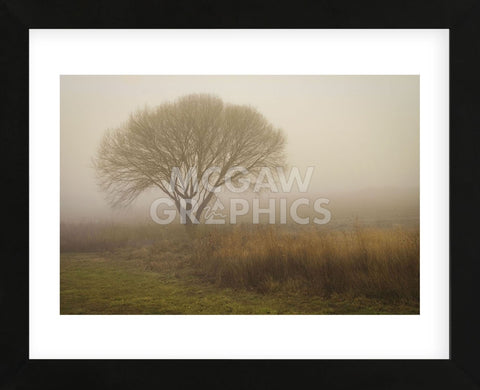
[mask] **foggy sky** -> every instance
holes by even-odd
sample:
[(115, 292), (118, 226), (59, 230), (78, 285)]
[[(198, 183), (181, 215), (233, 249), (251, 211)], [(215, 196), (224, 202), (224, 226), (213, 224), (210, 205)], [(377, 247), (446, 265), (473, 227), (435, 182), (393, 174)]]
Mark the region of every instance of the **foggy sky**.
[(289, 166), (298, 166), (303, 173), (308, 165), (315, 168), (309, 191), (323, 195), (389, 188), (394, 189), (419, 189), (419, 76), (61, 76), (61, 147), (60, 156), (61, 220), (91, 220), (116, 217), (145, 211), (146, 199), (161, 195), (161, 191), (146, 195), (125, 211), (112, 211), (96, 184), (91, 160), (105, 131), (110, 128), (115, 128), (127, 120), (131, 112), (147, 105), (152, 107), (190, 93), (212, 93), (229, 103), (247, 104), (255, 107), (274, 125), (283, 129), (287, 137), (287, 157)]

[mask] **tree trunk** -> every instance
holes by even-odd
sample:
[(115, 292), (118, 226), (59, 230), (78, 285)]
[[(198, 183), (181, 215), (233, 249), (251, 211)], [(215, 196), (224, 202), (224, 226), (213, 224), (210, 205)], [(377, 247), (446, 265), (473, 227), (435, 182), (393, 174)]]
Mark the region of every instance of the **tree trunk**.
[[(195, 237), (196, 228), (197, 224), (193, 223), (192, 219), (187, 215), (186, 214), (185, 221), (185, 226), (187, 234), (189, 238), (190, 239), (194, 239)], [(188, 213), (192, 208), (192, 204), (190, 203), (186, 203), (186, 212)], [(193, 212), (191, 216), (195, 215)]]
[(195, 217), (200, 221), (201, 216), (206, 206), (207, 206), (211, 199), (214, 194), (213, 192), (209, 192), (209, 193), (205, 198), (202, 203), (197, 210), (195, 214)]

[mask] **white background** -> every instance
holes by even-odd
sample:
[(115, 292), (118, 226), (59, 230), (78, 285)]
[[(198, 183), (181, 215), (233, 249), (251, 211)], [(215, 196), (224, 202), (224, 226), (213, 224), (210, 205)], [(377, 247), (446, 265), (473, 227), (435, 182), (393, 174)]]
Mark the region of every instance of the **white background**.
[[(30, 358), (330, 358), (422, 358), (445, 359), (449, 357), (449, 319), (448, 150), (448, 30), (30, 30)], [(421, 164), (421, 315), (415, 315), (143, 315), (60, 315), (59, 256), (59, 192), (60, 74), (141, 75), (205, 74), (216, 75), (268, 74), (273, 75), (419, 74), (421, 97), (420, 126)]]

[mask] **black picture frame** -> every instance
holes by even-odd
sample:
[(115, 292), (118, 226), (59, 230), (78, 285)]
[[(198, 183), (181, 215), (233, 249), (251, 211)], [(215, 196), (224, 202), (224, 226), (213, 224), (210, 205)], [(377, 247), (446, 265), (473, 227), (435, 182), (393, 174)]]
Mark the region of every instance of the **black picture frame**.
[[(480, 198), (480, 187), (477, 181), (480, 163), (476, 136), (479, 132), (480, 51), (478, 41), (480, 26), (480, 4), (477, 0), (411, 1), (330, 1), (283, 3), (272, 1), (213, 2), (161, 1), (146, 5), (128, 1), (85, 1), (78, 3), (43, 2), (4, 0), (0, 5), (1, 82), (2, 110), (2, 156), (6, 156), (3, 175), (6, 215), (4, 222), (3, 262), (0, 301), (0, 384), (6, 388), (138, 388), (173, 385), (177, 388), (204, 386), (224, 388), (237, 387), (249, 388), (300, 387), (309, 385), (328, 388), (440, 388), (471, 389), (480, 388), (479, 321), (475, 315), (479, 286), (475, 283), (480, 269), (476, 246), (478, 228), (474, 225), (479, 214), (474, 202)], [(450, 30), (450, 300), (450, 359), (444, 360), (147, 360), (29, 360), (28, 355), (29, 318), (28, 305), (29, 224), (28, 103), (29, 45), (28, 32), (30, 28), (441, 28)]]

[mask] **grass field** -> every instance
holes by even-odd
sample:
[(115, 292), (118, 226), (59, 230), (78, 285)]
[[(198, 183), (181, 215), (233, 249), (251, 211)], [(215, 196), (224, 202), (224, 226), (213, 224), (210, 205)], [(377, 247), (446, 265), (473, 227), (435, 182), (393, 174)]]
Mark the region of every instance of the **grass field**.
[(361, 297), (352, 298), (340, 296), (333, 296), (328, 299), (319, 296), (315, 297), (282, 292), (263, 294), (253, 291), (241, 291), (229, 288), (220, 288), (196, 277), (192, 268), (185, 264), (166, 269), (163, 273), (146, 270), (134, 260), (117, 260), (101, 254), (94, 253), (70, 254), (61, 254), (61, 314), (394, 314), (398, 313), (411, 314), (418, 314), (418, 306), (406, 303), (386, 303), (380, 300)]
[(159, 226), (137, 227), (107, 225), (97, 226), (69, 226), (63, 225), (61, 241), (61, 314), (419, 314), (419, 243), (418, 230), (354, 228), (348, 231), (332, 231), (275, 229), (270, 227), (226, 228), (196, 231), (194, 237), (188, 236), (182, 227), (165, 229)]

